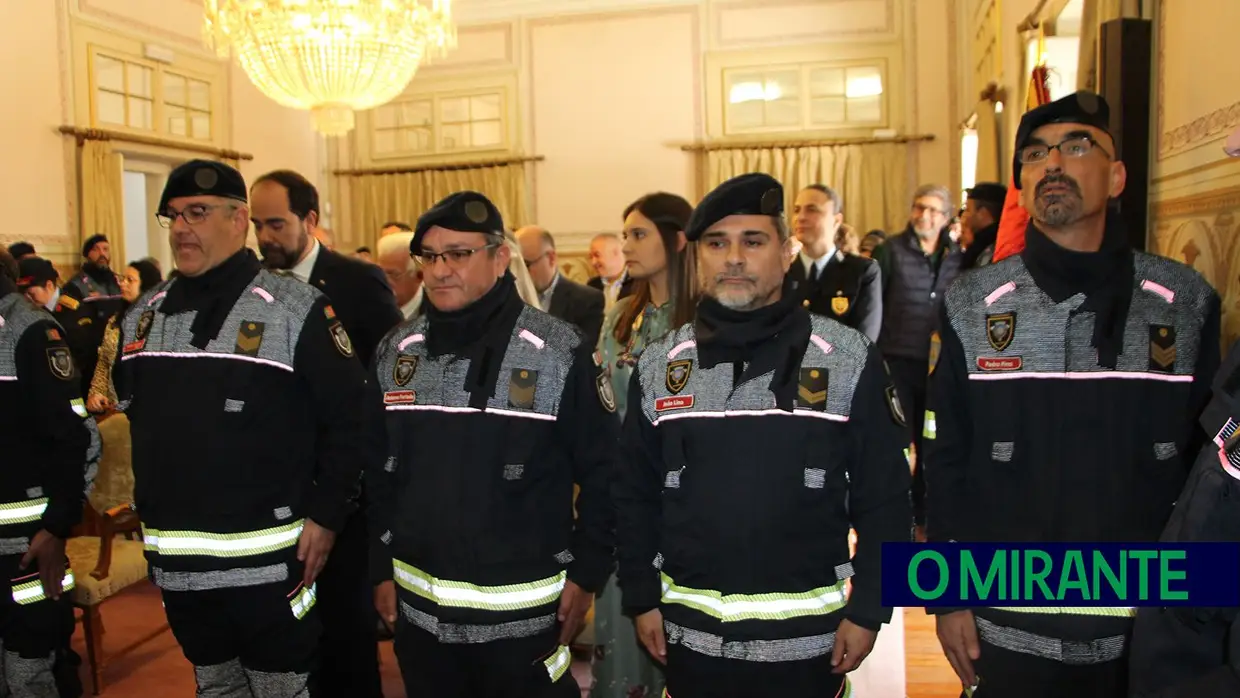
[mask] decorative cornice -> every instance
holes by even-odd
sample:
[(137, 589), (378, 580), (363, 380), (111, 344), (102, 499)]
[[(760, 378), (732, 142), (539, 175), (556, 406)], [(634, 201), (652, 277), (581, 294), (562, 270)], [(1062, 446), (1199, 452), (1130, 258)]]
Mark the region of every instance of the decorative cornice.
[(1221, 212), (1240, 208), (1240, 186), (1234, 186), (1209, 192), (1158, 202), (1151, 207), (1152, 218), (1157, 221), (1161, 220)]
[(1240, 125), (1240, 101), (1196, 119), (1189, 123), (1172, 128), (1166, 128), (1165, 104), (1166, 94), (1166, 26), (1167, 0), (1159, 1), (1156, 27), (1157, 43), (1157, 65), (1156, 70), (1157, 96), (1156, 109), (1159, 132), (1157, 145), (1158, 159), (1163, 160), (1179, 152), (1187, 150), (1226, 134)]

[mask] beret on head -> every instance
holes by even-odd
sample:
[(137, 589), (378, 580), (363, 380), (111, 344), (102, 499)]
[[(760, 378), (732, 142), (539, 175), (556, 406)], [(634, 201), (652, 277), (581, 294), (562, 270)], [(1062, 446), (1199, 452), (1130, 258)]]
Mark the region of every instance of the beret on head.
[(95, 246), (96, 245), (102, 242), (107, 242), (107, 237), (102, 234), (95, 234), (86, 239), (83, 244), (81, 252), (83, 257), (86, 257)]
[(1007, 192), (1007, 187), (997, 183), (985, 182), (976, 184), (974, 187), (968, 190), (967, 198), (969, 199), (995, 203), (1001, 205), (1005, 203)]
[(23, 241), (12, 244), (8, 248), (8, 252), (15, 260), (27, 255), (36, 254), (36, 250), (32, 244)]
[(175, 198), (194, 196), (217, 196), (247, 203), (247, 188), (243, 177), (237, 170), (221, 162), (197, 159), (182, 164), (170, 173), (160, 200), (157, 213), (164, 213), (169, 201)]
[(761, 215), (779, 217), (784, 216), (784, 193), (782, 185), (770, 175), (759, 173), (739, 175), (724, 182), (706, 195), (693, 211), (685, 231), (686, 239), (695, 242), (712, 226), (728, 216), (739, 215)]
[(1102, 96), (1092, 92), (1081, 91), (1030, 110), (1022, 116), (1017, 132), (1013, 165), (1013, 180), (1017, 189), (1021, 188), (1020, 178), (1022, 165), (1019, 154), (1021, 149), (1030, 144), (1033, 132), (1045, 125), (1056, 123), (1074, 123), (1094, 127), (1112, 136), (1109, 123), (1110, 117), (1109, 105)]
[(25, 289), (34, 286), (42, 286), (49, 281), (56, 282), (59, 278), (59, 274), (52, 263), (48, 260), (37, 257), (28, 257), (18, 262), (18, 276), (17, 285), (19, 289)]
[(503, 236), (505, 230), (501, 214), (492, 202), (483, 194), (473, 191), (461, 191), (447, 196), (428, 210), (418, 219), (410, 245), (411, 254), (421, 254), (422, 241), (429, 229), (436, 226), (459, 232), (472, 232)]

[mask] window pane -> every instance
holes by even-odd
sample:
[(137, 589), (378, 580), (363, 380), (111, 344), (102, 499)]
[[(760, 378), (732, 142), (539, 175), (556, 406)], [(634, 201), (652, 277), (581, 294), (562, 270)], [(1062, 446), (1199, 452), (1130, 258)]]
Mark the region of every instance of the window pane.
[(399, 106), (389, 104), (377, 107), (372, 111), (373, 119), (373, 127), (376, 129), (385, 129), (392, 128), (398, 125), (398, 112)]
[(801, 103), (797, 100), (783, 99), (779, 100), (766, 102), (765, 125), (770, 126), (797, 128), (801, 127)]
[(764, 125), (764, 102), (758, 101), (747, 101), (729, 105), (727, 115), (728, 122), (727, 127), (731, 130), (740, 130), (758, 128)]
[(851, 99), (877, 96), (883, 93), (883, 85), (881, 73), (876, 67), (868, 66), (847, 69), (847, 77), (846, 94)]
[(468, 124), (445, 124), (440, 127), (441, 149), (448, 150), (466, 148), (470, 145), (469, 139)]
[(401, 105), (401, 124), (405, 126), (430, 126), (432, 122), (432, 103), (429, 101), (414, 101), (406, 102)]
[(817, 68), (810, 71), (809, 84), (810, 95), (814, 97), (843, 95), (845, 91), (845, 70), (840, 68)]
[(799, 69), (789, 69), (791, 70), (768, 71), (765, 75), (764, 89), (765, 97), (768, 101), (783, 99), (795, 100), (799, 98), (800, 92), (801, 73)]
[(882, 118), (881, 96), (848, 99), (847, 108), (848, 122), (879, 122)]
[(423, 128), (402, 129), (403, 140), (402, 150), (409, 152), (423, 152), (431, 150), (431, 130)]
[(188, 80), (189, 104), (190, 107), (201, 111), (211, 111), (210, 96), (210, 84), (205, 82), (194, 80)]
[(471, 135), (472, 145), (476, 147), (491, 146), (498, 146), (502, 144), (502, 126), (500, 121), (488, 121), (474, 122), (471, 126)]
[(211, 136), (211, 118), (210, 114), (202, 112), (194, 112), (192, 115), (191, 134), (194, 139), (203, 140), (210, 140)]
[(759, 73), (734, 73), (727, 76), (728, 102), (732, 104), (739, 104), (754, 101), (762, 101), (765, 96), (763, 75)]
[(181, 106), (185, 106), (187, 98), (186, 89), (186, 80), (180, 76), (165, 72), (164, 77), (163, 98), (165, 103)]
[(125, 99), (122, 95), (100, 91), (96, 93), (96, 105), (97, 119), (99, 123), (103, 123), (125, 125)]
[(127, 90), (128, 94), (143, 97), (151, 97), (152, 91), (152, 71), (144, 66), (133, 64), (127, 64), (128, 79)]
[(455, 123), (464, 122), (469, 120), (469, 98), (445, 98), (440, 100), (440, 117), (441, 121), (449, 123)]
[(167, 115), (168, 127), (168, 131), (171, 135), (180, 136), (188, 136), (189, 134), (185, 110), (174, 107), (165, 107), (165, 114)]
[(100, 55), (96, 55), (94, 63), (94, 77), (96, 87), (114, 92), (124, 92), (123, 63), (119, 61)]
[[(500, 111), (500, 96), (497, 94), (485, 95), (470, 97), (470, 115), (471, 119), (476, 121), (491, 120), (498, 120), (501, 118)], [(476, 140), (474, 144), (478, 144)]]
[(150, 130), (153, 128), (152, 101), (135, 97), (130, 97), (128, 100), (128, 127)]
[(393, 130), (376, 130), (373, 134), (373, 148), (375, 153), (385, 154), (395, 151), (396, 132)]
[(845, 97), (827, 97), (814, 99), (811, 103), (811, 123), (817, 125), (830, 125), (844, 123), (846, 119), (845, 104)]

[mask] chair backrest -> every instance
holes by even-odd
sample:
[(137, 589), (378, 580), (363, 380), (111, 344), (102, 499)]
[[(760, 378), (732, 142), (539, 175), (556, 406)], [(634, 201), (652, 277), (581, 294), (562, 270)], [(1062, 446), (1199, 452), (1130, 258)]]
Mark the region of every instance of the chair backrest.
[(96, 512), (103, 513), (114, 507), (133, 503), (134, 493), (134, 478), (132, 466), (132, 449), (129, 421), (123, 413), (116, 413), (99, 422), (98, 427), (102, 444), (102, 456), (93, 488), (88, 496), (89, 503)]

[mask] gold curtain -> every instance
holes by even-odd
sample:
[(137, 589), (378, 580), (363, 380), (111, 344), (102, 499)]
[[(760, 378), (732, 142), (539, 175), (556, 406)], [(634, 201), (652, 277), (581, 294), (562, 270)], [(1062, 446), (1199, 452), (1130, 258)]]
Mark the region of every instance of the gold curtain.
[(123, 193), (122, 173), (123, 167), (123, 156), (114, 152), (109, 141), (84, 139), (78, 149), (80, 216), (79, 245), (92, 235), (102, 234), (108, 237), (114, 269), (127, 263), (124, 240)]
[(363, 174), (349, 177), (352, 238), (373, 246), (378, 232), (383, 223), (394, 220), (404, 221), (411, 225), (428, 209), (447, 195), (464, 190), (473, 190), (484, 194), (497, 206), (507, 226), (514, 228), (527, 221), (525, 167), (522, 162), (504, 165), (463, 169), (426, 170), (394, 174)]
[(906, 146), (894, 143), (793, 147), (749, 147), (705, 151), (703, 171), (707, 191), (732, 177), (751, 172), (764, 172), (783, 183), (788, 211), (798, 191), (808, 185), (818, 183), (830, 186), (838, 192), (842, 200), (845, 221), (861, 233), (873, 229), (888, 231), (901, 229), (907, 221), (908, 197), (908, 162)]

